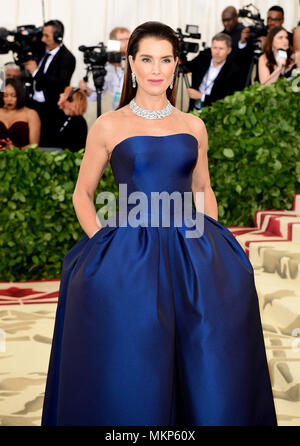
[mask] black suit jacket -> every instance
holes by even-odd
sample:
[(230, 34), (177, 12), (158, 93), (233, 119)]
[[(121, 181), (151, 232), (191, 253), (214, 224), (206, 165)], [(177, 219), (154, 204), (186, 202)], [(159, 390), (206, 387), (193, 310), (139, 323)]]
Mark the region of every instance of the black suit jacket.
[(40, 69), (36, 74), (34, 78), (36, 91), (43, 91), (47, 106), (56, 108), (57, 103), (59, 99), (59, 95), (63, 92), (65, 87), (70, 85), (70, 81), (76, 65), (76, 60), (72, 53), (63, 45), (61, 47), (52, 60), (45, 74)]
[(229, 60), (231, 60), (238, 66), (240, 71), (241, 81), (243, 87), (247, 86), (247, 80), (255, 52), (255, 48), (254, 43), (251, 39), (247, 43), (246, 47), (239, 49), (239, 42), (241, 38), (241, 33), (245, 27), (242, 23), (238, 22), (236, 26), (229, 32), (224, 29), (222, 33), (228, 34), (232, 39), (232, 51), (229, 56)]
[(67, 148), (74, 152), (79, 150), (85, 148), (88, 129), (86, 121), (83, 116), (75, 116), (69, 117), (64, 114), (60, 117), (62, 118), (57, 127), (57, 147), (63, 148)]
[[(204, 103), (205, 106), (210, 105), (217, 100), (222, 99), (226, 96), (231, 95), (236, 91), (242, 89), (241, 81), (239, 73), (239, 69), (232, 61), (227, 59), (214, 82), (210, 96), (206, 95)], [(192, 88), (198, 90), (205, 75), (209, 68), (212, 58), (211, 53), (205, 52), (201, 53), (191, 61), (186, 64), (192, 73)], [(189, 111), (194, 108), (195, 101), (190, 99)]]
[(238, 22), (236, 26), (229, 32), (224, 29), (220, 32), (227, 34), (228, 35), (232, 38), (232, 43), (233, 53), (237, 48), (238, 50), (238, 43), (240, 40), (242, 31), (245, 27), (242, 23)]

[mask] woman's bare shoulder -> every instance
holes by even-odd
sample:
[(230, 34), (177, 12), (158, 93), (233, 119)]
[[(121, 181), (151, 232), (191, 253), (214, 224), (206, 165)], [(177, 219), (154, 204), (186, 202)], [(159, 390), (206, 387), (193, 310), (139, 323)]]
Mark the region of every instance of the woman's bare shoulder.
[(29, 118), (35, 119), (39, 119), (39, 116), (36, 110), (33, 109), (28, 107), (25, 107), (24, 106), (23, 111), (28, 117)]
[(260, 59), (258, 59), (260, 63), (266, 63), (267, 61), (267, 57), (265, 53), (264, 53), (258, 58)]
[(117, 135), (122, 134), (123, 127), (126, 127), (126, 112), (124, 109), (125, 107), (118, 110), (112, 110), (104, 113), (98, 117), (92, 126), (89, 133), (89, 139), (92, 139), (96, 141), (100, 144), (106, 147), (109, 154), (111, 150), (111, 147), (114, 146), (114, 140)]
[(125, 117), (125, 107), (122, 108), (118, 110), (112, 110), (104, 113), (96, 119), (95, 123), (93, 124), (98, 128), (102, 128), (100, 129), (104, 131), (106, 130), (110, 130), (114, 129), (115, 131), (115, 126), (119, 124), (121, 119)]
[(181, 119), (181, 121), (185, 123), (185, 125), (190, 131), (198, 139), (202, 137), (206, 132), (206, 127), (204, 121), (199, 117), (190, 113), (186, 113), (179, 110), (177, 110), (179, 118)]

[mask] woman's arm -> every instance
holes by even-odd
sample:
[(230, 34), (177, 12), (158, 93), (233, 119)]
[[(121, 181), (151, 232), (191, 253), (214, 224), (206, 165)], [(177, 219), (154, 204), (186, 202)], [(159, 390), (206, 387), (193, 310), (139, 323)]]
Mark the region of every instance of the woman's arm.
[(258, 64), (258, 68), (259, 80), (262, 85), (269, 85), (277, 81), (282, 71), (283, 64), (282, 66), (281, 64), (281, 60), (276, 63), (280, 62), (280, 65), (270, 74), (269, 68), (267, 66), (267, 60), (265, 55), (263, 54), (264, 55), (260, 56)]
[(203, 213), (203, 209), (200, 208), (200, 203), (197, 199), (197, 195), (196, 192), (202, 192), (204, 193), (204, 213), (216, 220), (218, 219), (218, 213), (216, 197), (211, 187), (209, 174), (207, 153), (208, 145), (208, 138), (206, 128), (204, 122), (200, 118), (195, 117), (195, 131), (198, 137), (198, 156), (196, 164), (193, 171), (192, 180), (192, 189), (196, 210)]
[[(28, 110), (28, 116), (29, 136), (29, 144), (35, 144), (39, 145), (40, 139), (41, 126), (41, 122), (38, 114), (35, 110), (29, 109)], [(25, 148), (27, 147), (26, 145)]]
[(299, 26), (294, 30), (293, 37), (293, 44), (295, 52), (300, 52), (300, 26)]
[[(296, 51), (295, 50), (294, 57), (294, 58), (297, 68), (300, 68), (300, 50)], [(299, 44), (300, 46), (300, 41)]]
[(72, 198), (75, 211), (80, 224), (85, 233), (91, 238), (98, 230), (102, 228), (101, 224), (97, 216), (94, 204), (94, 194), (96, 189), (108, 163), (109, 159), (108, 151), (106, 145), (106, 141), (109, 141), (110, 128), (111, 126), (109, 114), (114, 112), (107, 112), (98, 118), (90, 130), (87, 137), (85, 153), (82, 160), (76, 185)]

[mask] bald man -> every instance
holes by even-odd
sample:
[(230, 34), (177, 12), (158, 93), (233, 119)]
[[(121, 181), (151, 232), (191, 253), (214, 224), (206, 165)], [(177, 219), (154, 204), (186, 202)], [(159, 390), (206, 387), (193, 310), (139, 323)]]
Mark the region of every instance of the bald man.
[(238, 43), (240, 40), (242, 31), (245, 27), (242, 23), (238, 22), (238, 13), (235, 7), (231, 6), (229, 6), (223, 10), (222, 15), (222, 21), (224, 26), (224, 30), (221, 32), (227, 34), (231, 36), (232, 40), (233, 50), (238, 49)]
[(223, 33), (230, 35), (232, 42), (232, 52), (230, 56), (231, 60), (239, 67), (240, 73), (241, 85), (247, 86), (248, 75), (253, 57), (254, 53), (254, 48), (252, 44), (245, 43), (241, 46), (241, 41), (244, 36), (244, 33), (247, 29), (246, 37), (249, 33), (249, 28), (245, 28), (243, 24), (238, 21), (238, 13), (235, 7), (229, 6), (223, 10), (222, 15), (222, 20), (224, 27)]

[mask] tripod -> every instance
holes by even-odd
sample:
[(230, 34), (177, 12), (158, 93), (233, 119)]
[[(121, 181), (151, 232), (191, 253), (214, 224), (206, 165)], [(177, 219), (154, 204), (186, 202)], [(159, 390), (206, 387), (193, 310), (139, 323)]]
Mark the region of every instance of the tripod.
[(92, 66), (88, 66), (86, 76), (84, 77), (84, 81), (88, 83), (88, 75), (92, 70), (94, 85), (95, 85), (97, 100), (97, 116), (98, 118), (101, 114), (101, 99), (102, 93), (104, 86), (104, 82), (107, 71), (102, 65), (96, 65)]
[(177, 76), (178, 80), (178, 86), (180, 94), (180, 110), (183, 111), (183, 87), (185, 83), (186, 88), (190, 88), (189, 78), (188, 78), (187, 74), (189, 71), (186, 67), (184, 63), (185, 62), (179, 61), (178, 66)]
[(252, 84), (253, 71), (255, 67), (256, 68), (256, 72), (255, 81), (257, 78), (257, 68), (258, 60), (261, 54), (261, 52), (255, 52), (252, 58), (249, 71), (247, 76), (245, 88)]

